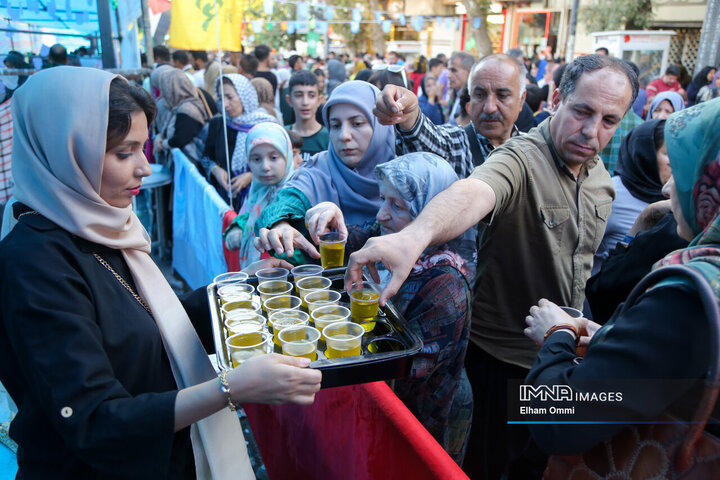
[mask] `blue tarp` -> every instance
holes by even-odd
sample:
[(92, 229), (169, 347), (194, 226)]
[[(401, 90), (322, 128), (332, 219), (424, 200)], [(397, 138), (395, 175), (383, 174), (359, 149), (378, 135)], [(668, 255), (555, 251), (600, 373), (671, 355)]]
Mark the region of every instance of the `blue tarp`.
[(229, 205), (222, 199), (213, 186), (209, 184), (185, 155), (179, 149), (173, 149), (174, 171), (173, 216), (173, 268), (178, 272), (191, 288), (195, 289), (211, 283), (214, 277), (228, 270), (223, 254), (222, 239), (222, 223), (224, 214), (230, 209)]

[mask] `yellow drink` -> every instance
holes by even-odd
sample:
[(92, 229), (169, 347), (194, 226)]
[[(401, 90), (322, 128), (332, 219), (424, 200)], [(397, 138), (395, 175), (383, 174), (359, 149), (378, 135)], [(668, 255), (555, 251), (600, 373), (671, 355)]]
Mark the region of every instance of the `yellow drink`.
[(343, 267), (344, 263), (345, 243), (321, 243), (320, 246), (321, 264), (323, 268)]
[(307, 358), (313, 361), (317, 359), (317, 347), (316, 343), (306, 342), (287, 342), (282, 345), (282, 353), (287, 356), (302, 357)]
[(308, 325), (308, 317), (305, 312), (295, 311), (282, 311), (272, 316), (271, 322), (273, 327), (273, 342), (278, 346), (282, 347), (278, 334), (284, 329), (290, 327)]
[(373, 320), (378, 314), (379, 302), (379, 293), (371, 290), (363, 290), (350, 293), (351, 317), (357, 322), (369, 322), (362, 325), (366, 332), (372, 331), (376, 323), (368, 321)]
[[(331, 324), (336, 322), (345, 321), (347, 317), (346, 315), (332, 314), (326, 314), (321, 316), (315, 317), (315, 326), (318, 330), (322, 331), (322, 329)], [(321, 336), (321, 340), (325, 340), (325, 336)]]
[(265, 348), (267, 337), (259, 330), (254, 332), (240, 333), (227, 339), (227, 345), (232, 363), (234, 367), (238, 366), (251, 357), (267, 353)]
[(328, 358), (339, 358), (357, 356), (361, 356), (361, 338), (357, 338), (356, 341), (351, 341), (354, 337), (349, 334), (339, 334), (332, 337), (332, 340), (338, 340), (342, 342), (338, 343), (332, 341), (328, 344), (324, 355)]

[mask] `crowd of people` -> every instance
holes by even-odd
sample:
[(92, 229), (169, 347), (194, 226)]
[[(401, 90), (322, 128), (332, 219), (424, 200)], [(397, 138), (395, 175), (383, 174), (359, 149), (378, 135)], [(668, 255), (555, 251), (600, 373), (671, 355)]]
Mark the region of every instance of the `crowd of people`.
[[(703, 67), (683, 86), (677, 64), (650, 80), (636, 64), (610, 56), (605, 48), (572, 60), (527, 57), (519, 49), (478, 59), (465, 52), (406, 60), (401, 54), (279, 58), (268, 45), (257, 45), (252, 51), (214, 59), (212, 54), (155, 47), (152, 71), (141, 86), (100, 70), (57, 66), (22, 80), (9, 93), (15, 134), (12, 148), (16, 226), (0, 245), (0, 379), (19, 407), (12, 426), (22, 478), (44, 478), (59, 470), (70, 476), (114, 474), (137, 478), (190, 478), (197, 472), (246, 471), (250, 467), (231, 448), (239, 433), (223, 407), (240, 402), (311, 404), (321, 378), (304, 360), (270, 354), (244, 363), (217, 380), (208, 363), (200, 324), (209, 322), (203, 288), (178, 300), (149, 256), (150, 240), (129, 205), (153, 162), (171, 165), (170, 150), (180, 148), (237, 214), (222, 235), (224, 245), (250, 275), (263, 266), (319, 263), (319, 235), (335, 230), (346, 235), (346, 288), (370, 278), (382, 288), (380, 303), (392, 302), (424, 343), (408, 377), (395, 382), (395, 393), (471, 479), (542, 478), (549, 455), (582, 453), (623, 429), (623, 424), (587, 430), (553, 425), (508, 425), (508, 381), (581, 383), (589, 379), (702, 379), (715, 359), (710, 357), (710, 319), (693, 287), (673, 278), (622, 304), (643, 276), (666, 265), (684, 264), (703, 273), (719, 300), (720, 76), (717, 66)], [(658, 388), (621, 406), (629, 421), (651, 419), (691, 392)], [(23, 55), (11, 53), (5, 65), (23, 69)], [(41, 91), (51, 84), (59, 94), (49, 99)], [(575, 318), (559, 307), (579, 309), (584, 316)], [(578, 344), (588, 349), (578, 362)]]

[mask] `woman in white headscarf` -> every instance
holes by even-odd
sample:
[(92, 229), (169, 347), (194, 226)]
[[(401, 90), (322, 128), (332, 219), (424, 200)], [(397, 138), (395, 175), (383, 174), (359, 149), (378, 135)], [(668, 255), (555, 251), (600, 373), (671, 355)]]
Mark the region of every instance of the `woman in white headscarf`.
[[(150, 167), (142, 152), (155, 105), (145, 91), (130, 85), (121, 77), (95, 69), (58, 67), (35, 74), (14, 94), (13, 109), (15, 128), (13, 159), (18, 224), (0, 244), (0, 379), (19, 407), (9, 433), (18, 444), (19, 478), (215, 478), (254, 478), (237, 415), (230, 411), (238, 401), (310, 404), (320, 384), (320, 372), (304, 368), (310, 362), (277, 355), (258, 356), (217, 377), (187, 313), (197, 319), (209, 307), (199, 300), (203, 291), (196, 291), (184, 304), (179, 301), (150, 256), (150, 240), (130, 205)], [(56, 94), (43, 95), (49, 86)]]
[[(279, 123), (278, 119), (268, 113), (260, 107), (257, 92), (249, 80), (241, 74), (226, 74), (216, 80), (215, 85), (219, 106), (224, 107), (226, 115), (226, 128), (224, 132), (222, 116), (215, 116), (210, 122), (203, 157), (203, 166), (209, 177), (224, 198), (228, 198), (228, 163), (230, 168), (230, 190), (233, 208), (239, 212), (249, 191), (252, 175), (249, 170), (245, 149), (245, 139), (251, 128), (260, 123), (267, 122)], [(226, 142), (230, 161), (226, 155)]]

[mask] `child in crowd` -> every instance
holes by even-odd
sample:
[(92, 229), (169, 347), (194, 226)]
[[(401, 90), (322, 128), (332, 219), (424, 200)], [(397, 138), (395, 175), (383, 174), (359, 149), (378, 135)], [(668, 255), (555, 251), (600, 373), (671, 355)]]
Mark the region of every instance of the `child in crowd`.
[(303, 146), (301, 150), (303, 161), (307, 161), (312, 156), (319, 152), (327, 150), (329, 141), (329, 132), (322, 124), (317, 121), (316, 113), (320, 104), (320, 97), (317, 78), (312, 72), (301, 70), (293, 74), (289, 81), (289, 93), (286, 97), (286, 101), (291, 105), (295, 115), (295, 122), (285, 127), (287, 129), (299, 135), (303, 140)]
[(251, 263), (260, 259), (260, 252), (253, 247), (255, 223), (263, 209), (274, 200), (278, 189), (291, 177), (294, 171), (293, 148), (287, 131), (279, 125), (269, 122), (265, 122), (257, 125), (248, 132), (244, 146), (252, 178), (249, 194), (239, 214), (226, 230), (223, 235), (226, 246), (230, 250), (239, 250), (239, 263), (242, 269)]
[(287, 130), (291, 141), (293, 152), (293, 160), (295, 169), (299, 169), (304, 162), (302, 156), (303, 138), (297, 134), (290, 130)]

